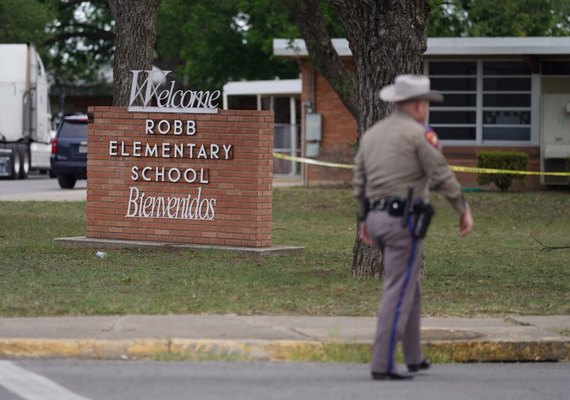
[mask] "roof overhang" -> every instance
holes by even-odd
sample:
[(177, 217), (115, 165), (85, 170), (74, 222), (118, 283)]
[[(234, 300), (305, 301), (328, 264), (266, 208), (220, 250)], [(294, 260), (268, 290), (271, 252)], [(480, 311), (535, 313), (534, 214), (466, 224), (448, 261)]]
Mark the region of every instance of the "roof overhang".
[[(570, 37), (472, 37), (466, 38), (458, 37), (456, 38), (428, 38), (426, 56), (446, 56), (465, 55), (476, 56), (499, 55), (570, 55)], [(273, 55), (294, 58), (303, 58), (308, 57), (308, 52), (303, 39), (273, 39)], [(340, 57), (351, 57), (352, 55), (347, 39), (332, 39), (333, 45)]]
[(285, 79), (283, 80), (244, 81), (239, 81), (229, 82), (223, 86), (223, 93), (230, 96), (235, 95), (289, 95), (301, 94), (302, 87), (300, 79)]
[[(274, 55), (279, 56), (297, 58), (301, 58), (308, 57), (308, 53), (304, 39), (273, 39), (273, 51)], [(332, 39), (333, 45), (340, 57), (351, 57), (352, 55), (347, 39), (342, 39)]]

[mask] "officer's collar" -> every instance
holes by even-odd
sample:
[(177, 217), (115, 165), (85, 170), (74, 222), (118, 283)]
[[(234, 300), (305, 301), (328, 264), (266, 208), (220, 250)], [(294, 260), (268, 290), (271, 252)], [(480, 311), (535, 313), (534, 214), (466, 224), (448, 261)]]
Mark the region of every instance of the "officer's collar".
[(393, 116), (402, 117), (414, 120), (414, 118), (408, 113), (407, 112), (396, 109), (395, 108), (392, 114)]
[(396, 109), (394, 109), (393, 114), (392, 112), (391, 116), (403, 118), (408, 119), (417, 123), (418, 123), (423, 126), (426, 123), (420, 122), (418, 121), (413, 118), (413, 116), (408, 113), (407, 112)]

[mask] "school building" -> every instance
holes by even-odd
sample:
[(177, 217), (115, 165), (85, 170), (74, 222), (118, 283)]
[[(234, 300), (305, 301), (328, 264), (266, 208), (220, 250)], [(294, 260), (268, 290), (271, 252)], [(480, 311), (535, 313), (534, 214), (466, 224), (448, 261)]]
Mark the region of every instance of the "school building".
[[(561, 172), (570, 170), (570, 37), (525, 37), (521, 38), (429, 38), (424, 60), (424, 73), (431, 78), (432, 88), (443, 92), (446, 101), (432, 104), (429, 122), (440, 137), (446, 157), (451, 165), (476, 166), (477, 153), (482, 150), (514, 150), (528, 153), (530, 171)], [(274, 55), (298, 60), (300, 67), (301, 80), (266, 81), (255, 84), (244, 82), (229, 83), (228, 94), (239, 97), (240, 91), (234, 85), (241, 84), (241, 94), (246, 93), (245, 86), (249, 86), (250, 107), (260, 109), (273, 109), (276, 114), (276, 122), (285, 133), (276, 132), (275, 143), (276, 151), (340, 163), (351, 163), (356, 147), (356, 122), (327, 82), (310, 64), (304, 40), (274, 39)], [(350, 181), (350, 170), (299, 164), (276, 160), (275, 176), (295, 176), (307, 184), (313, 184)], [(529, 176), (524, 187), (532, 189), (547, 185), (570, 185), (570, 178)], [(333, 43), (338, 53), (350, 68), (352, 63), (352, 55), (346, 39), (334, 39)], [(475, 174), (457, 173), (458, 179), (466, 186), (476, 186)]]

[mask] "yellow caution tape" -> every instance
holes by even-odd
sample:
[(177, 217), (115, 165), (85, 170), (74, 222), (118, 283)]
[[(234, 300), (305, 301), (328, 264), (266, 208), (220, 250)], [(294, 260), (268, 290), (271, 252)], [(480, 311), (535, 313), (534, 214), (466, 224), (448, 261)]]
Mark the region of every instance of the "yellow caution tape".
[[(570, 172), (547, 172), (527, 171), (483, 168), (455, 166), (450, 166), (450, 169), (456, 172), (487, 174), (501, 174), (524, 175), (562, 176), (570, 176)], [(346, 164), (334, 163), (316, 160), (308, 158), (299, 157), (286, 155), (274, 152), (273, 155), (275, 158), (303, 163), (313, 165), (349, 169), (353, 169), (354, 165)]]
[(353, 169), (354, 167), (353, 165), (336, 163), (327, 162), (306, 158), (286, 155), (274, 152), (273, 155), (276, 158), (290, 161), (294, 161), (307, 164), (314, 165), (332, 167), (348, 169)]
[(570, 172), (549, 172), (527, 171), (516, 170), (496, 169), (484, 168), (468, 167), (454, 166), (450, 166), (450, 169), (456, 172), (472, 173), (487, 174), (500, 174), (523, 175), (532, 175), (555, 176), (570, 176)]

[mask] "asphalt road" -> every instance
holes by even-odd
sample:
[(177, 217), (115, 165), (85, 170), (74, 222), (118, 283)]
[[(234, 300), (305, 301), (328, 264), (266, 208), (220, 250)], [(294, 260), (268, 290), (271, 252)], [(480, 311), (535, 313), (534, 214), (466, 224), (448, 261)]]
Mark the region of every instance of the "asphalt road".
[(243, 400), (307, 399), (316, 400), (348, 399), (352, 400), (367, 399), (441, 399), (445, 400), (468, 399), (567, 399), (570, 391), (570, 363), (488, 364), (467, 364), (437, 365), (411, 382), (386, 382), (369, 380), (368, 365), (331, 364), (184, 362), (42, 360), (20, 360), (16, 361), (0, 361), (0, 399), (5, 400), (154, 400), (159, 399), (176, 400), (189, 399), (212, 400), (220, 399)]
[(50, 178), (46, 175), (30, 173), (28, 179), (22, 180), (16, 180), (0, 179), (0, 201), (85, 201), (87, 182), (86, 180), (78, 180), (74, 189), (61, 189), (56, 178)]
[[(0, 177), (0, 201), (86, 201), (87, 180), (78, 180), (74, 189), (61, 189), (56, 178), (50, 178), (46, 175), (41, 175), (35, 172), (30, 172), (29, 178), (24, 180), (11, 180)], [(298, 180), (279, 179), (274, 181), (274, 186), (292, 186), (301, 185)]]

